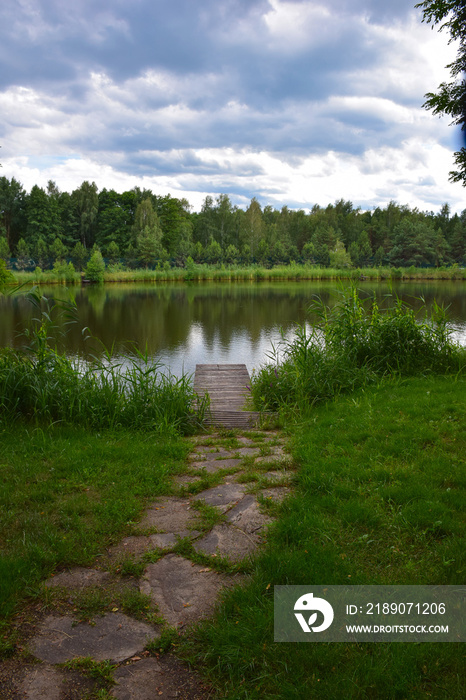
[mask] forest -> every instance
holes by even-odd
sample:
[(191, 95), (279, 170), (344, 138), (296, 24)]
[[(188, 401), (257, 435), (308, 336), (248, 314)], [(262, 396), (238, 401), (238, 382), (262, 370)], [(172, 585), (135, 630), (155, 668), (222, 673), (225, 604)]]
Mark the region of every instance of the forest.
[(216, 265), (257, 264), (267, 267), (295, 262), (335, 268), (368, 267), (435, 267), (466, 264), (466, 211), (452, 215), (448, 204), (444, 204), (439, 213), (421, 211), (391, 201), (386, 207), (365, 211), (342, 199), (325, 207), (314, 205), (310, 211), (263, 206), (253, 197), (246, 210), (233, 205), (228, 195), (206, 196), (200, 212), (194, 212), (188, 201), (137, 187), (122, 193), (106, 189), (99, 191), (96, 183), (85, 181), (71, 193), (61, 191), (53, 181), (49, 181), (46, 189), (35, 185), (28, 194), (16, 178), (0, 177), (0, 255), (12, 269), (48, 269), (58, 261), (69, 260), (77, 270), (83, 269), (93, 250), (98, 248), (109, 267), (120, 268), (154, 267), (164, 265), (185, 267), (188, 260)]

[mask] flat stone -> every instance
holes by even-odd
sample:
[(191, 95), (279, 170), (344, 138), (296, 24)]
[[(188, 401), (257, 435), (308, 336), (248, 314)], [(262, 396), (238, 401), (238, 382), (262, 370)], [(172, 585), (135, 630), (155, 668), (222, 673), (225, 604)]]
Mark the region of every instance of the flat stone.
[(173, 533), (160, 533), (149, 536), (150, 544), (155, 548), (165, 549), (173, 547), (177, 541), (177, 536)]
[(150, 550), (152, 547), (149, 537), (145, 536), (132, 536), (125, 538), (118, 544), (109, 548), (108, 552), (111, 557), (115, 556), (131, 554), (132, 555), (139, 556)]
[(37, 665), (29, 668), (29, 669), (21, 683), (19, 688), (21, 696), (25, 700), (60, 700), (63, 680), (63, 674), (50, 665)]
[(119, 668), (114, 672), (114, 679), (117, 684), (112, 690), (112, 696), (119, 700), (153, 700), (160, 696), (162, 700), (176, 698), (188, 698), (192, 700), (206, 700), (210, 695), (208, 689), (195, 673), (189, 670), (186, 665), (170, 655), (164, 655), (158, 659), (152, 658), (143, 659)]
[(225, 469), (229, 469), (233, 467), (237, 467), (241, 464), (242, 460), (240, 459), (231, 458), (229, 459), (209, 460), (204, 462), (198, 462), (192, 463), (191, 467), (199, 470), (203, 469), (209, 473), (214, 473), (220, 470)]
[(93, 569), (88, 569), (81, 567), (77, 567), (68, 571), (64, 571), (56, 575), (45, 582), (45, 587), (62, 587), (70, 589), (79, 589), (91, 586), (104, 585), (110, 580), (111, 576), (109, 573)]
[(211, 614), (214, 608), (219, 593), (222, 588), (232, 586), (237, 582), (238, 578), (216, 573), (208, 568), (195, 564), (184, 558), (170, 553), (154, 564), (147, 565), (140, 588), (141, 592), (150, 596), (169, 625), (174, 626), (180, 626), (194, 622)]
[(227, 517), (227, 521), (244, 532), (251, 535), (260, 532), (264, 527), (273, 521), (270, 517), (260, 512), (259, 505), (253, 495), (246, 495), (237, 505), (228, 512)]
[(208, 447), (203, 448), (196, 448), (190, 453), (189, 458), (193, 461), (215, 460), (221, 458), (227, 458), (232, 456), (232, 452), (236, 452), (238, 450), (231, 450), (219, 449)]
[(258, 455), (260, 452), (260, 448), (245, 447), (241, 447), (233, 450), (233, 453), (241, 455), (242, 457), (254, 455)]
[(251, 446), (256, 444), (256, 440), (242, 436), (238, 436), (236, 441), (240, 443), (244, 446)]
[(109, 660), (114, 663), (118, 663), (131, 657), (144, 648), (148, 640), (154, 638), (157, 634), (157, 628), (135, 620), (121, 613), (110, 613), (95, 619), (93, 624), (81, 622), (77, 624), (72, 617), (47, 616), (42, 624), (37, 635), (30, 642), (30, 649), (32, 654), (41, 660), (53, 664), (62, 663), (75, 657), (90, 656), (98, 661)]
[(142, 529), (156, 528), (159, 532), (172, 533), (177, 533), (189, 529), (189, 525), (193, 525), (196, 518), (190, 507), (190, 502), (185, 498), (172, 498), (159, 499), (146, 513), (138, 526)]
[(218, 555), (226, 557), (232, 561), (237, 562), (243, 560), (254, 552), (257, 548), (260, 538), (256, 535), (250, 535), (240, 529), (225, 524), (221, 524), (214, 527), (206, 536), (194, 543), (194, 548), (199, 552), (210, 555)]
[(243, 486), (236, 483), (225, 483), (194, 495), (193, 500), (203, 500), (209, 505), (219, 507), (223, 512), (235, 504), (244, 496), (245, 490)]

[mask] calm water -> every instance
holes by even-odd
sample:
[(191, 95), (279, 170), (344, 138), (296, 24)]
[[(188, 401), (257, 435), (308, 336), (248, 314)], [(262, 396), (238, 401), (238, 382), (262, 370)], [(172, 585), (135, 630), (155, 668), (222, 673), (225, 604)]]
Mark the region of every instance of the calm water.
[[(280, 283), (209, 283), (142, 285), (114, 285), (79, 288), (70, 291), (78, 306), (79, 322), (71, 327), (63, 345), (69, 354), (102, 353), (102, 348), (96, 340), (84, 344), (81, 329), (85, 327), (108, 348), (113, 347), (117, 355), (134, 344), (142, 350), (146, 348), (150, 357), (159, 360), (175, 374), (192, 373), (197, 363), (245, 363), (250, 371), (265, 361), (273, 346), (279, 342), (281, 330), (288, 337), (292, 335), (295, 324), (309, 321), (308, 307), (317, 294), (329, 305), (334, 304), (340, 288), (335, 282), (327, 283), (308, 282)], [(391, 291), (419, 308), (423, 304), (418, 298), (423, 297), (428, 308), (434, 300), (449, 307), (449, 317), (457, 339), (466, 345), (466, 285), (461, 282), (440, 282), (436, 283), (397, 283)], [(25, 341), (20, 335), (34, 314), (31, 304), (21, 294), (0, 298), (0, 346), (19, 346)], [(387, 284), (361, 283), (357, 286), (367, 295), (375, 293), (380, 302), (391, 292)], [(62, 288), (41, 288), (43, 295), (69, 298), (69, 292)]]

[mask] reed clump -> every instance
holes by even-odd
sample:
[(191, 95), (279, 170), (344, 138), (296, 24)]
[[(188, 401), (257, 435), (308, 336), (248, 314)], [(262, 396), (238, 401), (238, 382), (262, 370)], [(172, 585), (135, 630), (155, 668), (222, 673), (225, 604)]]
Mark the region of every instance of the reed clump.
[(59, 318), (66, 333), (66, 324), (76, 322), (74, 315), (75, 308), (72, 303), (57, 302), (52, 304), (32, 291), (27, 295), (39, 313), (24, 336), (24, 346), (19, 350), (3, 349), (0, 353), (0, 420), (6, 422), (21, 417), (43, 423), (57, 422), (94, 429), (145, 429), (186, 434), (202, 424), (207, 404), (195, 395), (189, 375), (175, 377), (137, 350), (132, 354), (115, 360), (108, 351), (102, 360), (78, 361), (71, 359), (54, 345)]
[(316, 323), (299, 325), (292, 340), (283, 340), (269, 355), (269, 361), (253, 376), (251, 390), (254, 402), (258, 409), (277, 410), (285, 406), (303, 409), (316, 402), (334, 397), (343, 391), (350, 391), (388, 375), (410, 376), (426, 373), (460, 372), (466, 368), (466, 353), (452, 339), (445, 310), (435, 303), (429, 316), (424, 306), (424, 317), (420, 320), (414, 309), (396, 297), (387, 299), (393, 303), (383, 308), (374, 300), (363, 300), (354, 286), (349, 292), (343, 293), (338, 303), (331, 310), (318, 300), (309, 309)]

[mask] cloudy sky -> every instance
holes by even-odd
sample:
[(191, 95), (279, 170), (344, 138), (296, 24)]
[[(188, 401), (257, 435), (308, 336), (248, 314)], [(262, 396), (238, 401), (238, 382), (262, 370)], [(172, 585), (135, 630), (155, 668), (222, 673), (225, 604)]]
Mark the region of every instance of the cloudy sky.
[(422, 109), (424, 95), (450, 76), (444, 67), (457, 53), (446, 36), (423, 24), (412, 0), (0, 0), (0, 175), (18, 178), (27, 189), (54, 179), (61, 190), (71, 191), (86, 180), (121, 191), (137, 186), (151, 188), (155, 193), (187, 198), (197, 211), (207, 194), (228, 193), (234, 203), (245, 208), (252, 196), (275, 207), (310, 208), (344, 198), (365, 209), (395, 201), (430, 212), (448, 201), (455, 212), (466, 208), (465, 188), (447, 181), (453, 165), (452, 151), (459, 149), (458, 133), (443, 120)]

